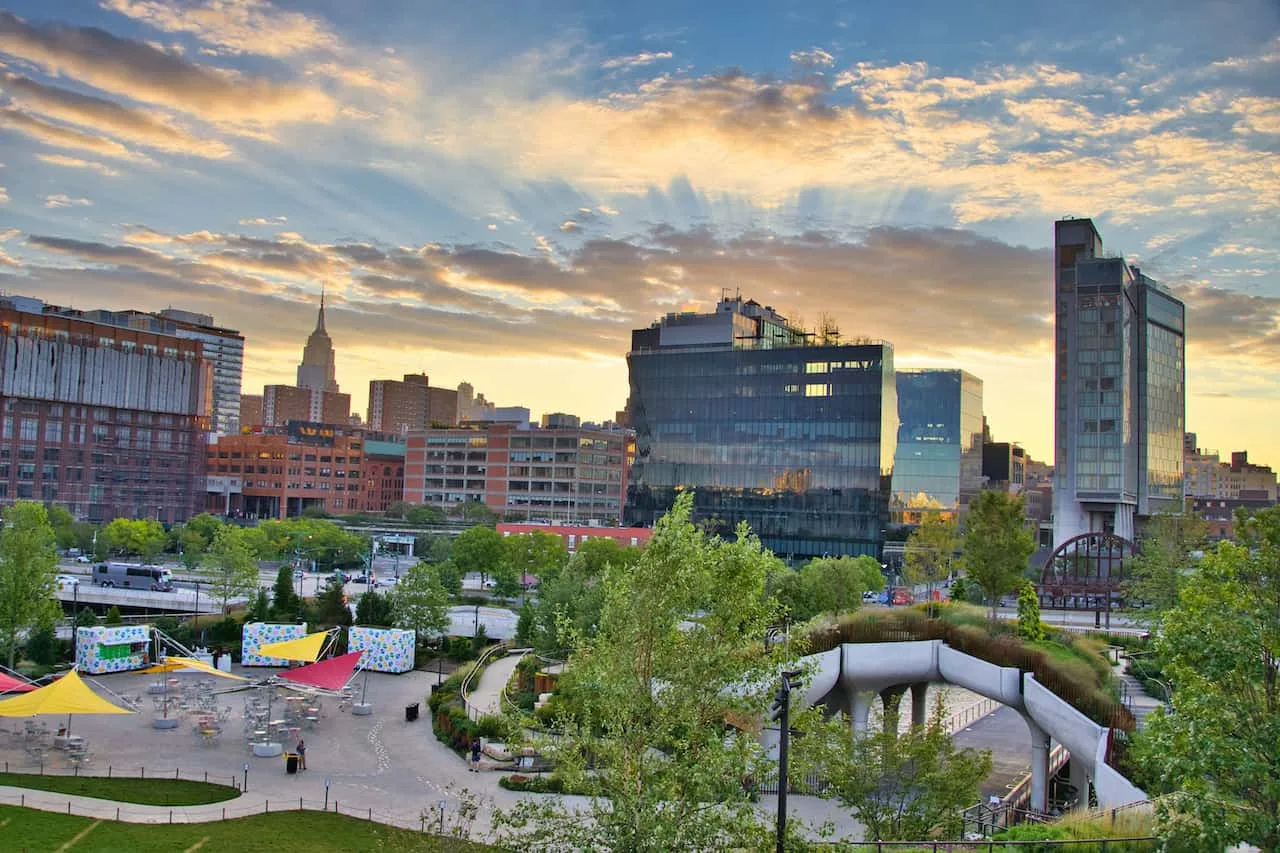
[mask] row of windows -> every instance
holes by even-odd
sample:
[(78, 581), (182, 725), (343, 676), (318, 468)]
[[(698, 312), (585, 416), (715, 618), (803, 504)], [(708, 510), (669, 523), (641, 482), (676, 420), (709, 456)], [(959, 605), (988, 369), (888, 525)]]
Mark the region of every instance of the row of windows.
[[(74, 420), (90, 420), (100, 422), (112, 422), (127, 424), (173, 426), (181, 420), (173, 415), (85, 406), (73, 406), (56, 404), (46, 404), (44, 415), (50, 418), (68, 417)], [(35, 401), (5, 397), (0, 406), (5, 413), (40, 414), (41, 404)]]

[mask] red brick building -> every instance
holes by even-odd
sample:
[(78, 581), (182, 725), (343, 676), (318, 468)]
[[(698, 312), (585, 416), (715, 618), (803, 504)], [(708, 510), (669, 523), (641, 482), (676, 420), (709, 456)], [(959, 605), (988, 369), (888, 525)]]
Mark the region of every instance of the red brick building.
[(496, 527), (498, 533), (503, 537), (540, 532), (559, 536), (565, 543), (568, 550), (571, 554), (581, 545), (590, 539), (611, 539), (622, 547), (644, 547), (653, 533), (653, 528), (561, 525), (553, 524), (507, 523), (499, 523)]
[(212, 403), (212, 370), (199, 341), (84, 320), (71, 313), (45, 312), (40, 301), (14, 297), (0, 300), (0, 506), (27, 499), (62, 504), (77, 517), (100, 523), (117, 517), (152, 518), (166, 523), (184, 520), (200, 510), (205, 492), (204, 450)]
[(384, 514), (391, 504), (404, 500), (405, 443), (368, 438), (365, 443), (361, 469), (361, 511)]

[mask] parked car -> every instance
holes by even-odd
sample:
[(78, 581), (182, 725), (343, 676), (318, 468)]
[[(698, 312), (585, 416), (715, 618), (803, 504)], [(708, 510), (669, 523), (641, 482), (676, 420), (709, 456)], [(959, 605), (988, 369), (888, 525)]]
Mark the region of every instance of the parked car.
[(79, 564), (91, 564), (93, 561), (91, 557), (87, 555), (82, 555), (75, 557), (75, 562)]
[(377, 579), (376, 586), (383, 587), (394, 587), (398, 582), (399, 578), (392, 576), (388, 576)]
[(362, 584), (371, 584), (375, 581), (372, 576), (366, 573), (362, 573), (349, 578), (347, 582), (349, 583)]

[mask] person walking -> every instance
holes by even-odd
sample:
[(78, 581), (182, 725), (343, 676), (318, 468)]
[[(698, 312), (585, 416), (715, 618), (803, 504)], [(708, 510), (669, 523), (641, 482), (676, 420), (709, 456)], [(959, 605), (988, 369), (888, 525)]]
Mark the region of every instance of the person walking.
[(471, 746), (471, 762), (470, 771), (478, 773), (481, 756), (481, 741), (479, 737), (473, 739)]
[(296, 752), (298, 756), (298, 770), (306, 770), (306, 747), (304, 739), (300, 739), (297, 744), (296, 748)]

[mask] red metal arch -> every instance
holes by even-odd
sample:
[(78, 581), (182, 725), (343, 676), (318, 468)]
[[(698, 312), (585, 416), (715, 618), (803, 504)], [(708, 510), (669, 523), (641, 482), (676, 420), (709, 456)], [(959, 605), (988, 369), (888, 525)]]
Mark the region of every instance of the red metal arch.
[(1043, 606), (1065, 609), (1108, 611), (1117, 603), (1125, 582), (1130, 578), (1130, 563), (1137, 550), (1132, 541), (1111, 533), (1089, 532), (1070, 539), (1058, 546), (1044, 565), (1038, 590)]

